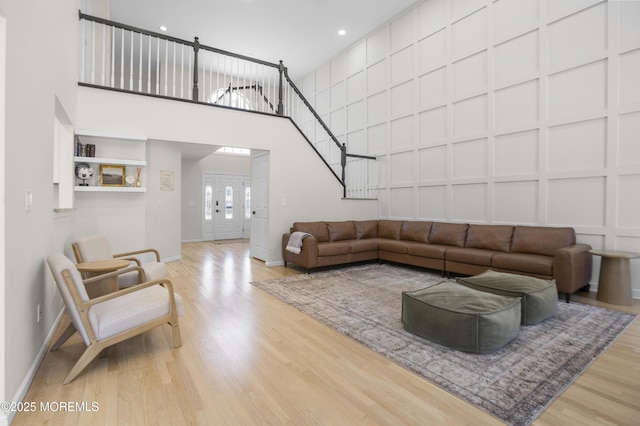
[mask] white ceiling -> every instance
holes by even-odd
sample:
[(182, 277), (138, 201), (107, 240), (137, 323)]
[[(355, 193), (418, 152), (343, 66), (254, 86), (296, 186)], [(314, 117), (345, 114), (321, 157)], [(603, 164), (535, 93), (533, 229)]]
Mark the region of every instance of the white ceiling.
[[(197, 36), (202, 44), (274, 63), (282, 59), (292, 79), (300, 78), (413, 4), (417, 0), (179, 0), (111, 0), (111, 20), (159, 33), (161, 24), (167, 27), (167, 35), (191, 41)], [(337, 34), (340, 28), (348, 31), (344, 37)]]

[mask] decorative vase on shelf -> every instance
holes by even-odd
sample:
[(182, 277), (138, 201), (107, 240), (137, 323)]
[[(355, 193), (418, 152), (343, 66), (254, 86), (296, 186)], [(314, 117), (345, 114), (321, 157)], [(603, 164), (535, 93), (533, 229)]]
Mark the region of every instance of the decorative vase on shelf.
[(141, 187), (141, 181), (140, 177), (141, 173), (141, 168), (136, 168), (136, 181), (135, 183), (136, 187)]

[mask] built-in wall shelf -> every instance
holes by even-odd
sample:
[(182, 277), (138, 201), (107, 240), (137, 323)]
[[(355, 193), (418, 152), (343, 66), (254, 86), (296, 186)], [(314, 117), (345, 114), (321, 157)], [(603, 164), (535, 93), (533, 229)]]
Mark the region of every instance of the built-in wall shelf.
[(125, 186), (121, 187), (117, 187), (97, 186), (75, 186), (73, 191), (80, 192), (108, 192), (141, 193), (146, 192), (146, 187), (127, 187)]
[(125, 159), (119, 158), (91, 157), (74, 156), (74, 162), (79, 163), (84, 162), (92, 164), (109, 164), (130, 166), (145, 167), (147, 161), (143, 160)]
[[(93, 175), (84, 181), (89, 186), (79, 185), (84, 182), (76, 175), (74, 192), (92, 192), (145, 193), (145, 175), (144, 170), (147, 164), (146, 157), (146, 144), (147, 138), (142, 136), (87, 130), (75, 130), (76, 142), (75, 156), (73, 158), (75, 166), (82, 163), (88, 163), (93, 170)], [(102, 171), (110, 175), (110, 185), (103, 185)], [(119, 182), (117, 178), (118, 174), (122, 176)], [(117, 182), (112, 182), (115, 175)]]
[(147, 139), (146, 137), (135, 135), (112, 133), (82, 129), (76, 129), (74, 133), (78, 136), (81, 136), (97, 138), (116, 139), (125, 140), (142, 141), (146, 141)]

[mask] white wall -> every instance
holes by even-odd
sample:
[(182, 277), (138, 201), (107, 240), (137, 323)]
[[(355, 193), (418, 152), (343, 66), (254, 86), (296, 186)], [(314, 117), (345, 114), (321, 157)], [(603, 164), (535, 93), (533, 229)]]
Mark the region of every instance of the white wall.
[(202, 209), (202, 172), (199, 166), (199, 160), (183, 160), (181, 165), (182, 175), (181, 202), (181, 242), (190, 242), (201, 241), (202, 237), (201, 213)]
[[(175, 260), (181, 257), (180, 239), (181, 235), (180, 225), (181, 209), (181, 153), (179, 147), (174, 143), (164, 141), (150, 140), (147, 149), (146, 185), (147, 191), (145, 195), (146, 207), (145, 229), (146, 235), (146, 248), (156, 248), (164, 260)], [(163, 171), (173, 173), (173, 190), (161, 188), (161, 175)]]
[(185, 159), (182, 163), (182, 198), (181, 221), (182, 225), (181, 234), (181, 241), (186, 242), (201, 241), (202, 237), (202, 214), (203, 206), (202, 183), (202, 173), (207, 172), (220, 174), (251, 175), (251, 162), (249, 156), (238, 156), (219, 154), (211, 154), (199, 160), (191, 160)]
[(5, 151), (5, 124), (6, 102), (5, 82), (6, 70), (6, 20), (2, 8), (0, 8), (0, 200), (2, 200), (2, 205), (0, 211), (0, 246), (0, 298), (1, 302), (0, 321), (0, 384), (0, 398), (3, 402), (7, 400), (6, 394), (5, 377), (6, 358), (5, 354), (6, 346), (6, 335), (5, 331), (6, 325), (4, 302), (6, 299), (6, 282), (5, 278), (6, 274), (5, 247), (5, 210), (6, 206), (5, 201), (5, 159), (4, 155)]
[[(145, 193), (103, 192), (74, 192), (74, 203), (76, 210), (76, 225), (73, 239), (96, 234), (104, 234), (108, 239), (114, 253), (119, 253), (147, 247), (145, 230), (147, 214)], [(111, 137), (105, 134), (99, 137), (82, 135), (81, 131), (80, 142), (84, 144), (95, 144), (95, 158), (105, 158), (139, 160), (147, 160), (149, 143), (143, 139), (137, 140), (137, 135), (127, 135), (131, 138)], [(93, 176), (85, 182), (91, 186), (99, 186), (100, 163), (91, 163), (94, 170)], [(147, 186), (147, 168), (142, 168), (141, 174), (143, 186)], [(136, 167), (126, 165), (125, 170), (127, 175), (136, 175)], [(83, 181), (74, 176), (75, 185), (79, 185)], [(76, 130), (85, 130), (81, 128), (76, 126)], [(91, 158), (85, 159), (90, 162)]]
[[(468, 1), (428, 0), (420, 2), (350, 47), (301, 81), (302, 90), (339, 135), (349, 145), (349, 152), (366, 152), (379, 156), (380, 196), (379, 217), (473, 222), (574, 226), (580, 241), (599, 248), (640, 251), (640, 147), (637, 137), (640, 125), (640, 1), (472, 0)], [(640, 261), (632, 261), (633, 296), (640, 297)], [(592, 283), (597, 285), (600, 258), (595, 257)]]
[[(142, 135), (151, 140), (157, 140), (218, 145), (223, 141), (225, 145), (270, 151), (269, 230), (268, 241), (269, 251), (267, 263), (272, 264), (280, 262), (282, 258), (280, 243), (282, 233), (287, 232), (293, 222), (299, 220), (331, 220), (376, 218), (375, 202), (369, 201), (342, 200), (342, 187), (288, 119), (179, 102), (168, 102), (164, 100), (81, 87), (78, 90), (78, 127), (101, 132)], [(180, 244), (180, 234), (171, 244)], [(174, 225), (180, 227), (179, 219)]]
[[(0, 14), (6, 18), (6, 73), (4, 102), (7, 106), (4, 115), (3, 175), (4, 189), (4, 220), (2, 224), (5, 234), (1, 244), (6, 248), (4, 259), (6, 269), (1, 277), (4, 289), (1, 314), (4, 319), (3, 351), (0, 357), (4, 378), (0, 391), (3, 401), (21, 400), (27, 389), (30, 376), (37, 366), (33, 363), (45, 349), (43, 345), (61, 309), (53, 281), (46, 267), (45, 256), (57, 251), (69, 253), (68, 240), (74, 225), (74, 214), (54, 212), (53, 158), (54, 124), (57, 98), (62, 119), (72, 121), (75, 116), (75, 98), (77, 86), (78, 0), (48, 2), (0, 0)], [(25, 211), (25, 189), (33, 193), (33, 204), (30, 211)], [(43, 315), (40, 322), (36, 322), (36, 307), (39, 302), (42, 307)]]
[(119, 253), (145, 247), (146, 207), (144, 193), (118, 193), (84, 192), (75, 194), (75, 205), (77, 214), (75, 231), (73, 237), (74, 238), (97, 234), (102, 234), (106, 236), (114, 253)]

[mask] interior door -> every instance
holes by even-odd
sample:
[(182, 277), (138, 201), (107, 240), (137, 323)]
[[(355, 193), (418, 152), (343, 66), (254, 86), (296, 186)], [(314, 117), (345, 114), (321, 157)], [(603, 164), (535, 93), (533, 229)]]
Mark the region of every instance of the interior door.
[(245, 212), (245, 185), (250, 179), (246, 176), (220, 175), (215, 175), (213, 204), (214, 214), (214, 240), (235, 239), (239, 239), (244, 238)]
[(252, 213), (251, 236), (251, 256), (264, 261), (268, 260), (268, 250), (267, 246), (268, 236), (268, 194), (269, 156), (268, 152), (261, 152), (253, 155), (252, 160), (252, 177), (251, 186), (252, 194), (251, 199)]

